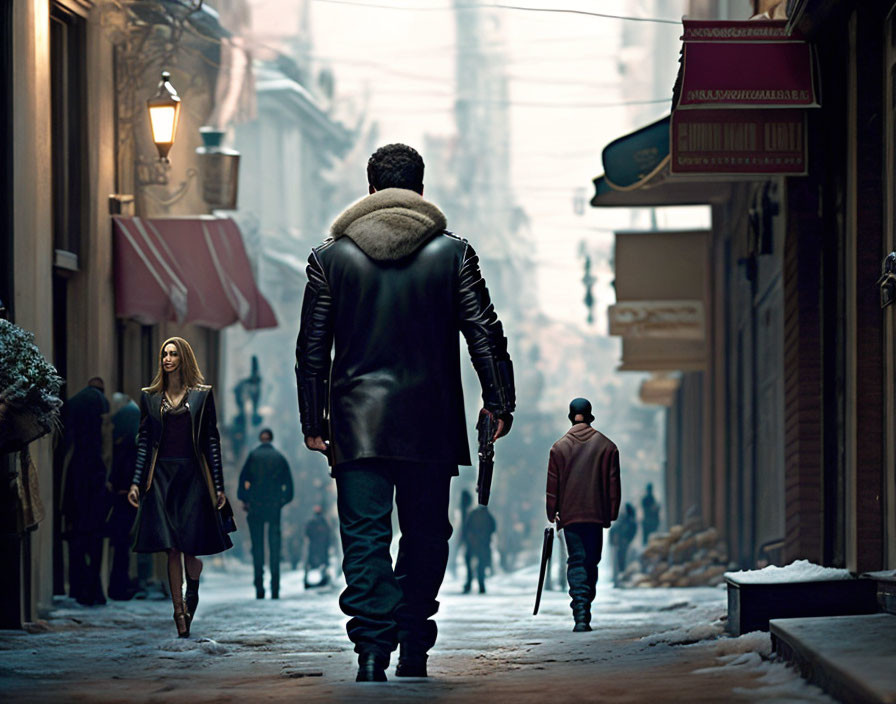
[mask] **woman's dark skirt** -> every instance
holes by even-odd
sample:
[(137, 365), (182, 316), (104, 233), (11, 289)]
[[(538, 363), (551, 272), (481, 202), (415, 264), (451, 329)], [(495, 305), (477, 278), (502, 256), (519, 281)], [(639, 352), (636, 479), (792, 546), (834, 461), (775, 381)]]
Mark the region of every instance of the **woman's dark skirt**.
[(168, 550), (173, 548), (189, 555), (209, 555), (219, 553), (232, 547), (232, 541), (223, 529), (219, 511), (213, 506), (207, 485), (194, 458), (157, 458), (151, 487), (142, 499), (134, 528), (135, 532), (133, 550), (139, 553), (150, 553)]

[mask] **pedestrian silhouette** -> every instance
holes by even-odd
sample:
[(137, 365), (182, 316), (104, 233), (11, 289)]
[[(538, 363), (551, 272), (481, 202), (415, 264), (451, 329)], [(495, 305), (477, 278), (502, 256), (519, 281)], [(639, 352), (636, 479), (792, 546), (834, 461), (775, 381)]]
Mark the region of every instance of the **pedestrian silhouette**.
[(263, 580), (264, 562), (264, 532), (267, 525), (271, 599), (279, 599), (281, 547), (282, 539), (280, 514), (282, 507), (292, 501), (294, 492), (288, 460), (273, 446), (273, 432), (266, 427), (259, 434), (260, 445), (250, 453), (246, 460), (239, 479), (238, 497), (247, 513), (252, 549), (256, 598), (263, 599), (265, 595)]
[(107, 469), (103, 460), (103, 420), (110, 407), (104, 393), (104, 383), (100, 377), (90, 379), (87, 386), (68, 400), (63, 409), (65, 454), (68, 460), (63, 473), (63, 495), (62, 499), (63, 533), (69, 544), (69, 595), (84, 605), (101, 605), (106, 603), (100, 579), (100, 569), (102, 560), (104, 524), (109, 508), (109, 493), (106, 486)]
[(660, 506), (653, 493), (653, 486), (651, 482), (646, 485), (646, 494), (641, 498), (642, 514), (642, 545), (646, 545), (651, 534), (657, 530), (659, 526)]
[(137, 446), (136, 441), (140, 423), (140, 410), (136, 403), (125, 394), (116, 391), (112, 401), (113, 459), (108, 481), (112, 492), (112, 509), (107, 522), (107, 532), (113, 554), (108, 590), (109, 597), (116, 600), (129, 600), (136, 591), (129, 577), (130, 557), (130, 535), (138, 510), (128, 502), (127, 495), (136, 462)]
[[(305, 564), (304, 585), (306, 589), (323, 586), (329, 584), (329, 576), (328, 572), (331, 537), (331, 529), (323, 514), (322, 506), (314, 506), (314, 516), (305, 525), (305, 535), (308, 540), (307, 554)], [(313, 584), (310, 580), (310, 574), (311, 570), (320, 570), (319, 580)]]
[(627, 502), (622, 513), (610, 531), (610, 542), (614, 549), (614, 584), (618, 582), (625, 570), (627, 563), (627, 555), (631, 544), (637, 532), (637, 520), (634, 506)]
[(462, 538), (465, 549), (465, 557), (467, 569), (467, 577), (463, 593), (470, 593), (474, 574), (474, 562), (475, 564), (475, 574), (480, 594), (486, 591), (485, 583), (486, 573), (491, 567), (491, 538), (496, 530), (496, 522), (486, 506), (479, 506), (468, 513), (462, 527)]

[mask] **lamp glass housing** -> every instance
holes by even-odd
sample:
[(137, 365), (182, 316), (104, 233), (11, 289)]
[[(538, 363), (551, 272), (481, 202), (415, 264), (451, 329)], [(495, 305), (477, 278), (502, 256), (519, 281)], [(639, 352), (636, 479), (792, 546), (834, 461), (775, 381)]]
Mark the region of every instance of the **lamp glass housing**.
[(172, 106), (150, 106), (149, 110), (153, 139), (156, 144), (161, 143), (173, 143), (176, 113), (176, 108)]
[(147, 101), (147, 106), (153, 138), (160, 160), (167, 161), (167, 155), (173, 145), (176, 135), (181, 100), (170, 81), (170, 73), (163, 71), (161, 77), (156, 94)]

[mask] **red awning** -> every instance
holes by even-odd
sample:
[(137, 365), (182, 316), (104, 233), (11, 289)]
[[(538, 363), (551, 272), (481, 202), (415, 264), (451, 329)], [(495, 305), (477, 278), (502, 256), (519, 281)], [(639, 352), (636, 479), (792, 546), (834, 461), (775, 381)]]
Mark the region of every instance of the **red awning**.
[(248, 330), (276, 327), (278, 323), (270, 305), (257, 288), (238, 227), (232, 219), (212, 216), (173, 218), (148, 218), (115, 216), (115, 279), (116, 313), (119, 317), (130, 317), (147, 324), (168, 320), (220, 329), (239, 321)]

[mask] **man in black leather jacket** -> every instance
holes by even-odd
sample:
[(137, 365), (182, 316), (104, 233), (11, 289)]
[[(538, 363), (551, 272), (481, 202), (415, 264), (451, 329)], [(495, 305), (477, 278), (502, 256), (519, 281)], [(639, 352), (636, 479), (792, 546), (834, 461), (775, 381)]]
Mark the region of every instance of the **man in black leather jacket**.
[[(330, 239), (311, 251), (298, 341), (296, 370), (303, 435), (308, 449), (326, 452), (336, 479), (346, 587), (339, 601), (343, 611), (351, 617), (346, 628), (359, 656), (358, 681), (383, 681), (391, 652), (401, 646), (396, 676), (426, 676), (427, 653), (436, 640), (436, 598), (446, 569), (451, 528), (448, 517), (449, 485), (459, 466), (470, 464), (460, 371), (459, 332), (463, 334), (481, 383), (484, 407), (499, 418), (497, 438), (509, 431), (515, 404), (513, 370), (505, 337), (480, 271), (477, 255), (468, 242), (446, 231), (446, 218), (436, 206), (423, 199), (423, 161), (416, 151), (400, 143), (379, 148), (368, 161), (369, 195), (348, 208), (333, 222)], [(393, 571), (389, 550), (394, 492), (401, 532), (398, 557)]]

